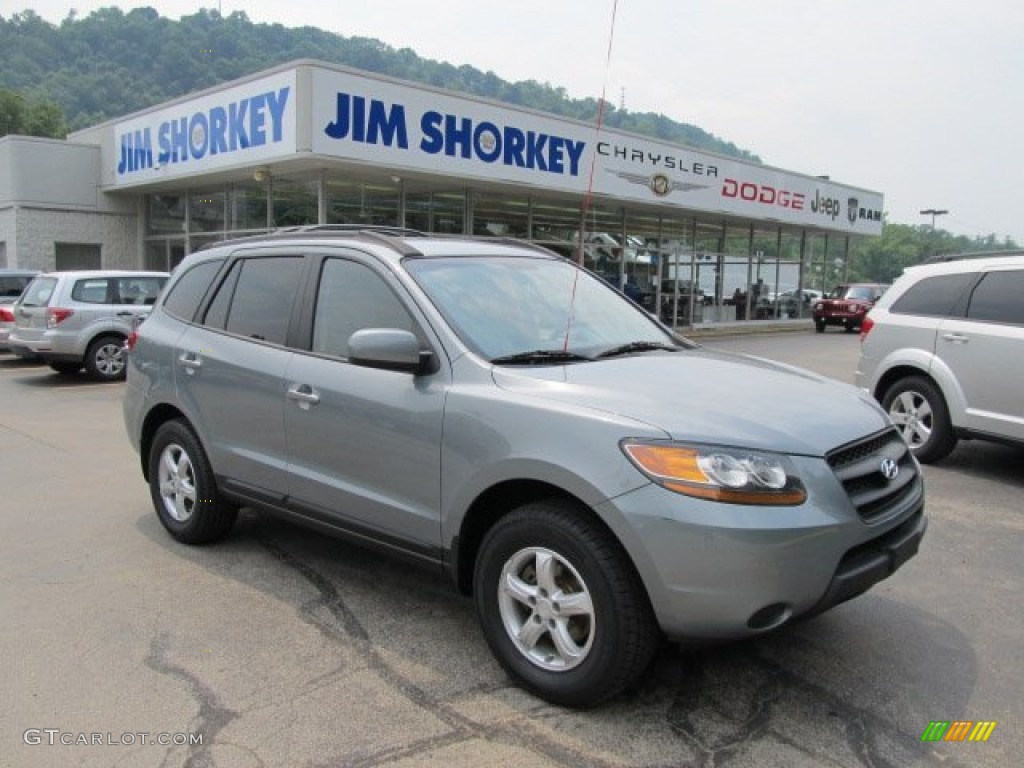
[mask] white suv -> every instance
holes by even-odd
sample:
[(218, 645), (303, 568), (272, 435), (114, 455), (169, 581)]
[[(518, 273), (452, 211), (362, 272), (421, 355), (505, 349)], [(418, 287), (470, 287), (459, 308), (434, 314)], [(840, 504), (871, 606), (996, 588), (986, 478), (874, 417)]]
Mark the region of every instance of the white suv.
[(1024, 252), (1003, 252), (998, 255), (968, 254), (907, 269), (869, 313), (861, 329), (861, 352), (855, 382), (881, 402), (919, 460), (932, 463), (950, 454), (959, 439), (979, 438), (1024, 445), (1024, 400), (1021, 396), (1024, 366)]

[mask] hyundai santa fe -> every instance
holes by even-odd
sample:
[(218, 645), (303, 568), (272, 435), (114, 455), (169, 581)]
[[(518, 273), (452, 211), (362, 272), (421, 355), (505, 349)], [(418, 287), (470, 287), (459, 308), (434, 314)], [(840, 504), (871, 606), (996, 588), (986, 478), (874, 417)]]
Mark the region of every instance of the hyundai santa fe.
[(124, 417), (159, 519), (171, 536), (190, 545), (211, 542), (230, 532), (240, 506), (254, 507), (442, 569), (473, 602), (487, 643), (505, 670), (526, 688), (554, 704), (590, 707), (617, 693), (643, 674), (662, 635), (674, 640), (748, 638), (825, 610), (884, 580), (915, 554), (926, 527), (921, 469), (881, 407), (851, 386), (770, 361), (709, 351), (679, 337), (601, 279), (550, 251), (513, 240), (427, 237), (406, 231), (341, 231), (316, 227), (220, 244), (185, 258), (147, 320), (129, 338)]

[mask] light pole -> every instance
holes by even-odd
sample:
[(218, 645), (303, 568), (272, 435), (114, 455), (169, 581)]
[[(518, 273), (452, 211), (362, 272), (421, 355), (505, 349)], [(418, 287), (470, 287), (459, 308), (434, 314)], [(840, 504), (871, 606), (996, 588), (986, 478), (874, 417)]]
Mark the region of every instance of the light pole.
[(931, 233), (933, 256), (937, 253), (938, 249), (935, 236), (935, 220), (937, 216), (948, 214), (950, 212), (945, 209), (938, 209), (930, 208), (919, 211), (921, 215), (931, 215)]
[(935, 220), (937, 216), (945, 215), (949, 213), (949, 211), (944, 209), (940, 209), (928, 208), (930, 209), (920, 210), (921, 215), (931, 215), (931, 228), (934, 233), (935, 227)]

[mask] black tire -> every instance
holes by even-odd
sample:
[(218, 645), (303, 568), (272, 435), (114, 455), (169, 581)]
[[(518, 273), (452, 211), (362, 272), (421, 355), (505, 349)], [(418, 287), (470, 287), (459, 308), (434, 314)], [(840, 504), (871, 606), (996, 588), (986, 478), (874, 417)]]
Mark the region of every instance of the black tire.
[(63, 375), (72, 375), (77, 373), (82, 367), (82, 365), (78, 363), (68, 362), (52, 362), (48, 364), (56, 373)]
[(148, 458), (149, 480), (152, 501), (161, 523), (176, 540), (188, 544), (205, 544), (221, 539), (229, 533), (237, 517), (237, 507), (221, 499), (217, 489), (213, 472), (203, 448), (190, 428), (181, 419), (165, 422), (158, 428), (151, 445)]
[(859, 326), (852, 321), (844, 321), (844, 330), (846, 333), (850, 333), (856, 330)]
[[(538, 696), (554, 704), (575, 707), (593, 707), (635, 682), (648, 667), (660, 637), (644, 587), (617, 541), (584, 509), (568, 502), (551, 500), (529, 503), (502, 518), (485, 536), (475, 563), (474, 600), (486, 640), (504, 670)], [(552, 565), (546, 577), (538, 571), (538, 565), (546, 561)], [(532, 638), (515, 637), (536, 624)], [(513, 580), (523, 591), (501, 588)], [(566, 610), (572, 601), (578, 610)], [(563, 640), (559, 647), (554, 629)]]
[(932, 463), (945, 457), (956, 447), (957, 439), (953, 431), (947, 405), (942, 394), (933, 382), (923, 377), (912, 376), (899, 380), (887, 390), (882, 400), (882, 405), (919, 461), (923, 463)]
[(822, 333), (826, 330), (826, 325), (825, 321), (817, 320), (815, 322), (815, 329), (817, 333)]
[(107, 335), (99, 337), (91, 342), (86, 352), (84, 363), (87, 374), (96, 381), (116, 381), (125, 379), (126, 359), (124, 349), (124, 338), (114, 335)]

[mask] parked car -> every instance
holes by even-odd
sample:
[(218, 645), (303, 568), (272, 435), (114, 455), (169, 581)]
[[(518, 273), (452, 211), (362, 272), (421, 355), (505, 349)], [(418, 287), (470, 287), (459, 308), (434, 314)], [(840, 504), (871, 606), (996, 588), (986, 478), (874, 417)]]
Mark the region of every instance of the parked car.
[(123, 344), (134, 326), (149, 313), (169, 275), (163, 272), (93, 270), (43, 273), (36, 276), (13, 307), (15, 325), (10, 332), (9, 345), (25, 354), (38, 355), (59, 373), (68, 374), (79, 371), (83, 366), (93, 379), (108, 381), (124, 378)]
[(856, 373), (857, 384), (880, 401), (919, 460), (934, 463), (951, 453), (959, 438), (977, 438), (1024, 444), (1024, 400), (1021, 396), (1024, 366), (1024, 253), (992, 258), (968, 258), (908, 268), (869, 313), (861, 329), (861, 354)]
[(38, 271), (11, 269), (0, 269), (0, 351), (9, 351), (8, 340), (10, 331), (14, 324), (14, 315), (12, 306), (21, 295)]
[(864, 317), (874, 304), (885, 292), (889, 286), (885, 284), (867, 283), (854, 283), (846, 285), (839, 285), (825, 297), (814, 302), (812, 314), (816, 331), (821, 333), (830, 325), (840, 325), (848, 332), (859, 329)]
[(779, 315), (791, 318), (796, 318), (810, 313), (814, 303), (821, 300), (824, 295), (819, 291), (808, 289), (790, 291), (779, 294)]
[(751, 637), (830, 608), (884, 580), (916, 552), (926, 526), (923, 483), (917, 462), (878, 404), (853, 387), (787, 366), (703, 349), (675, 334), (600, 278), (553, 253), (527, 243), (314, 229), (222, 243), (185, 258), (147, 320), (129, 339), (124, 419), (159, 520), (173, 538), (192, 545), (218, 540), (232, 529), (239, 505), (253, 506), (447, 571), (459, 589), (472, 596), (485, 637), (501, 665), (521, 684), (552, 703), (591, 706), (624, 689), (646, 669), (662, 633), (672, 639)]

